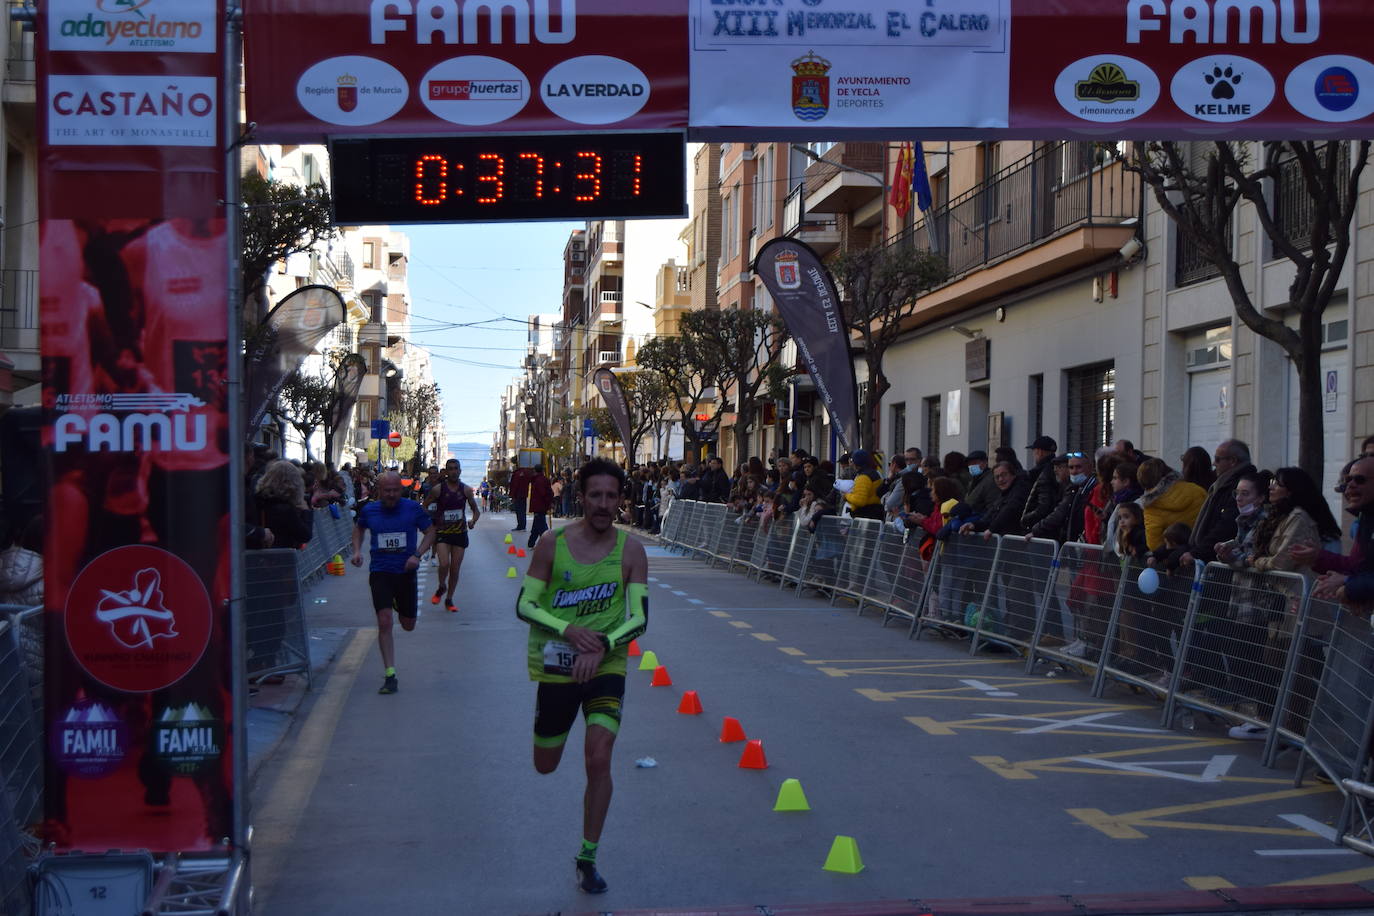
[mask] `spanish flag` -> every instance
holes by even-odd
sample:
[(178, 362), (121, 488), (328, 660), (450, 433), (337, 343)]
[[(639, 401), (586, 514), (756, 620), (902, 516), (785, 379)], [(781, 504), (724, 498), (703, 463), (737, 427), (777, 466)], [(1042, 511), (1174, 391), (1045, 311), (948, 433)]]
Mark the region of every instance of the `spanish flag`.
[(904, 220), (911, 209), (915, 158), (912, 143), (908, 141), (902, 143), (898, 155), (894, 164), (889, 197), (889, 202), (900, 218)]

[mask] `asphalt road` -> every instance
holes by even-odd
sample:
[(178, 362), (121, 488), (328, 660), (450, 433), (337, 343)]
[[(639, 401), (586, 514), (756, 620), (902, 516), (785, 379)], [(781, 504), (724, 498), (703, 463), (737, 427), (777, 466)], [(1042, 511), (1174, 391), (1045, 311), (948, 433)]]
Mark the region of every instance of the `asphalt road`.
[[(267, 914), (507, 913), (1049, 894), (1094, 894), (1374, 880), (1374, 861), (1332, 846), (1325, 834), (1340, 809), (1337, 792), (1317, 783), (1294, 789), (1292, 752), (1272, 771), (1259, 765), (1260, 743), (1228, 740), (1224, 725), (1199, 718), (1195, 730), (1161, 730), (1157, 702), (1119, 689), (1095, 700), (1077, 675), (1024, 676), (1019, 658), (968, 654), (966, 641), (906, 638), (906, 625), (886, 626), (868, 614), (650, 548), (650, 621), (641, 647), (655, 652), (674, 685), (651, 688), (649, 672), (631, 670), (615, 765), (616, 792), (598, 860), (610, 893), (590, 900), (574, 887), (572, 861), (579, 844), (582, 786), (580, 724), (558, 773), (540, 777), (529, 763), (534, 690), (523, 667), (526, 632), (512, 611), (525, 560), (507, 556), (502, 539), (512, 520), (485, 516), (465, 560), (457, 615), (427, 605), (415, 633), (396, 632), (400, 694), (380, 697), (381, 669), (362, 570), (332, 584), (329, 604), (306, 606), (312, 626), (356, 627), (308, 699), (286, 741), (260, 771), (253, 795), (256, 912)], [(768, 769), (740, 769), (741, 746), (718, 741), (723, 716), (735, 717), (764, 747)], [(865, 867), (857, 876), (821, 870), (836, 835), (854, 837)], [(771, 810), (785, 778), (799, 779), (812, 810), (785, 814)], [(676, 712), (683, 690), (697, 690), (705, 711), (698, 717)]]

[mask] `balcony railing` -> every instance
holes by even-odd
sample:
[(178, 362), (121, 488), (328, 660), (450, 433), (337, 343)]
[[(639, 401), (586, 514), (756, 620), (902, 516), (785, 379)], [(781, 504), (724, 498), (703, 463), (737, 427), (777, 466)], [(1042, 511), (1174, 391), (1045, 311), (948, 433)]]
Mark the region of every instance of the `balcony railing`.
[(623, 291), (614, 290), (614, 291), (603, 290), (600, 294), (600, 301), (604, 304), (609, 304), (617, 306), (623, 301)]
[(39, 328), (38, 295), (38, 270), (6, 269), (0, 271), (0, 348), (37, 348), (36, 332)]
[(783, 225), (783, 235), (794, 236), (801, 232), (813, 229), (835, 229), (838, 223), (833, 215), (806, 214), (804, 210), (804, 186), (799, 185), (789, 193), (784, 202)]
[[(1290, 159), (1280, 165), (1273, 192), (1274, 217), (1278, 227), (1285, 239), (1302, 251), (1309, 251), (1312, 246), (1311, 236), (1315, 215), (1313, 200), (1304, 183), (1301, 169), (1296, 159)], [(1350, 171), (1350, 151), (1348, 143), (1339, 143), (1337, 150), (1336, 172), (1337, 194), (1344, 195), (1349, 185)], [(1326, 147), (1318, 147), (1319, 155), (1325, 156)]]
[[(36, 80), (35, 45), (35, 32), (25, 23), (17, 19), (10, 22), (9, 41), (5, 75), (8, 82), (31, 83)], [(11, 2), (9, 6), (10, 11), (25, 10), (32, 12), (32, 6), (27, 4)]]
[(952, 279), (1074, 229), (1097, 225), (1115, 225), (1140, 217), (1141, 187), (1138, 177), (1104, 155), (1086, 155), (1081, 142), (1050, 143), (949, 203), (926, 213), (920, 222), (895, 237), (892, 243), (929, 251), (935, 246), (947, 260)]
[(341, 252), (335, 256), (334, 263), (340, 278), (345, 281), (348, 287), (352, 288), (355, 278), (356, 271), (354, 262), (350, 255), (346, 252)]
[[(1211, 260), (1207, 258), (1199, 246), (1180, 229), (1175, 226), (1175, 287), (1181, 287), (1201, 282), (1219, 276), (1221, 271)], [(1227, 242), (1228, 246), (1233, 242), (1233, 227), (1228, 224)]]

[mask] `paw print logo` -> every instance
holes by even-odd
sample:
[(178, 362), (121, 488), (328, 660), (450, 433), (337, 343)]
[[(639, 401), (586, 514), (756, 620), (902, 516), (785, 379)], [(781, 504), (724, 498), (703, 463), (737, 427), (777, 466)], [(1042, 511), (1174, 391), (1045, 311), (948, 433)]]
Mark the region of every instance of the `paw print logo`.
[(1218, 65), (1214, 67), (1210, 73), (1203, 74), (1207, 84), (1212, 87), (1211, 95), (1213, 99), (1220, 100), (1234, 99), (1236, 94), (1235, 87), (1243, 80), (1243, 75), (1239, 72), (1234, 71), (1233, 67), (1228, 65), (1224, 69)]

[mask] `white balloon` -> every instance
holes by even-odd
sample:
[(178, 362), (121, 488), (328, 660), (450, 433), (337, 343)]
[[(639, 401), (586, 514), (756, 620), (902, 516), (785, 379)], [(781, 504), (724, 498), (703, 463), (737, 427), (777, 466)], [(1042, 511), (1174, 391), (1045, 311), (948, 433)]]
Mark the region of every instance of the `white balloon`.
[(1159, 588), (1159, 578), (1155, 569), (1151, 567), (1147, 567), (1140, 572), (1137, 582), (1140, 592), (1146, 595), (1153, 594)]

